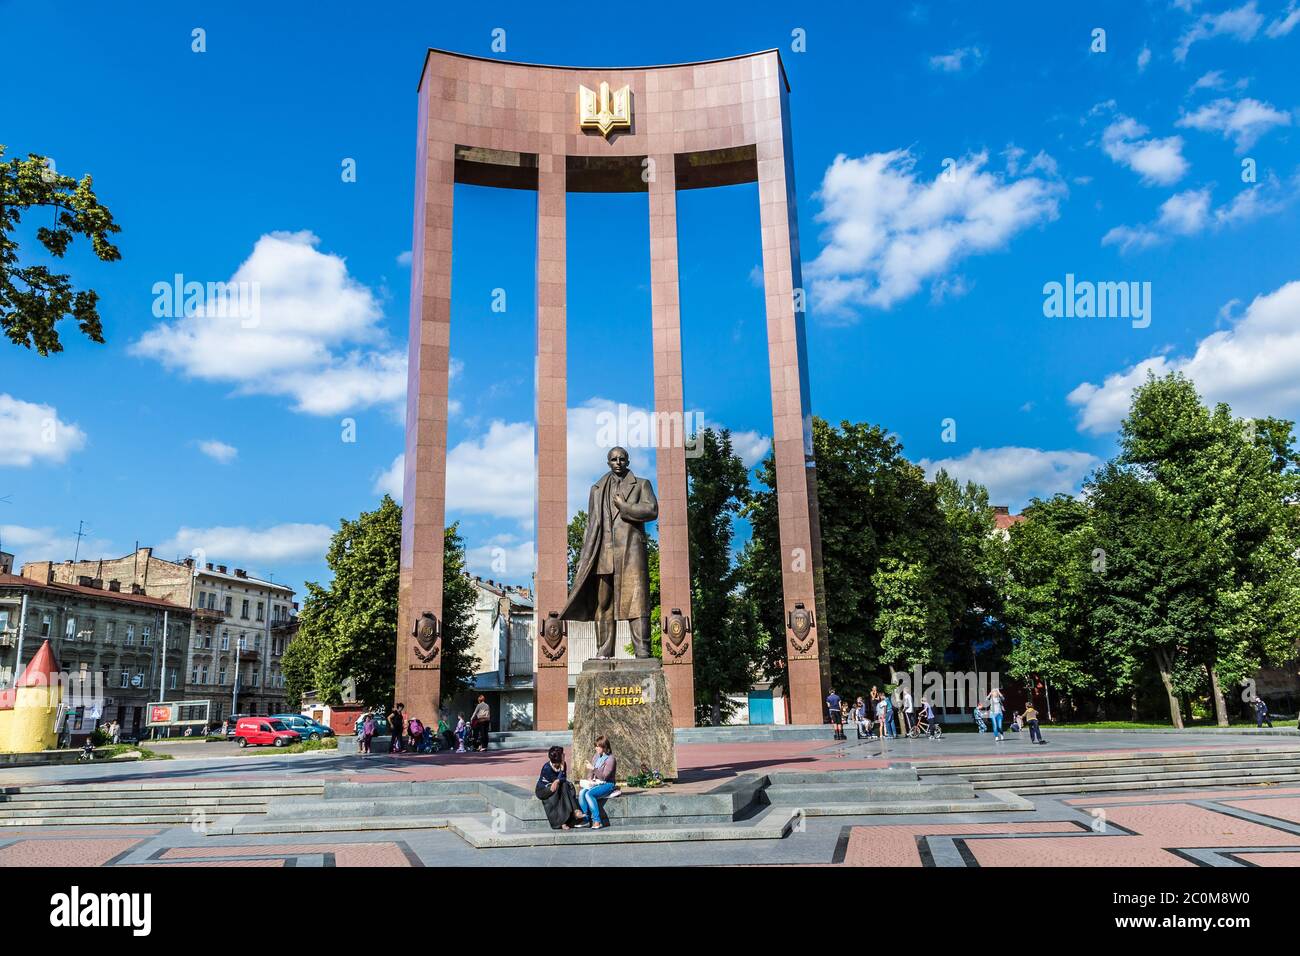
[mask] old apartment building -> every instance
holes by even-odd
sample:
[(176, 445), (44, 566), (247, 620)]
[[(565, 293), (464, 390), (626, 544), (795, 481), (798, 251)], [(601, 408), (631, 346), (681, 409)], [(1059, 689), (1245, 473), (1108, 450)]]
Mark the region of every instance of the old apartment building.
[(144, 730), (147, 704), (162, 698), (179, 699), (183, 691), (184, 668), (193, 612), (182, 605), (144, 594), (142, 588), (114, 579), (83, 577), (69, 583), (58, 583), (37, 569), (38, 578), (0, 573), (0, 687), (7, 688), (48, 639), (62, 673), (102, 677), (103, 703), (96, 713), (79, 714), (86, 730), (115, 719), (126, 733), (138, 733)]
[(210, 719), (217, 722), (233, 713), (273, 713), (297, 709), (296, 702), (286, 701), (281, 659), (298, 626), (292, 588), (250, 576), (244, 569), (187, 559), (177, 562), (157, 558), (147, 546), (120, 558), (75, 562), (36, 562), (23, 565), (24, 576), (51, 575), (51, 580), (65, 582), (87, 576), (137, 586), (143, 593), (191, 610), (182, 680), (185, 699), (211, 701)]

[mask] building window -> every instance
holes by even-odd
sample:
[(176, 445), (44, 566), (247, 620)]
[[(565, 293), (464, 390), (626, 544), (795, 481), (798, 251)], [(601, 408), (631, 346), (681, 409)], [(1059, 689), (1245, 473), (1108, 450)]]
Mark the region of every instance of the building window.
[(260, 634), (255, 636), (254, 641), (254, 649), (260, 652), (261, 648), (261, 644), (262, 638)]
[(75, 640), (76, 633), (75, 628), (75, 617), (67, 617), (65, 624), (65, 640), (71, 641)]
[(212, 645), (211, 632), (209, 631), (204, 633), (202, 645), (204, 649), (210, 650)]
[(173, 670), (170, 675), (169, 680), (169, 688), (175, 690), (177, 683), (177, 677), (176, 672), (177, 671)]
[(199, 682), (199, 669), (196, 667), (192, 668), (191, 683), (198, 684)]
[(51, 635), (52, 627), (52, 615), (48, 613), (43, 613), (41, 616), (41, 624), (40, 633), (42, 637), (48, 637)]
[(199, 671), (200, 677), (198, 682), (204, 685), (208, 684), (208, 669), (206, 665), (201, 667)]
[(224, 598), (224, 611), (225, 615), (230, 616), (232, 613), (232, 606), (233, 598), (229, 595)]
[(120, 687), (125, 688), (129, 687), (130, 679), (128, 669), (123, 669), (120, 673)]
[(256, 608), (256, 620), (261, 623), (264, 619), (264, 602), (258, 601)]
[(147, 624), (143, 624), (141, 627), (141, 638), (140, 642), (141, 646), (148, 646), (151, 642), (151, 625)]
[(249, 607), (250, 603), (248, 599), (243, 599), (241, 607), (241, 619), (248, 619), (249, 615)]
[(113, 643), (115, 639), (115, 621), (107, 621), (105, 628), (105, 643)]
[(128, 623), (126, 626), (125, 645), (130, 646), (135, 644), (135, 627), (134, 623)]
[(223, 631), (220, 644), (220, 649), (223, 651), (229, 651), (229, 631)]

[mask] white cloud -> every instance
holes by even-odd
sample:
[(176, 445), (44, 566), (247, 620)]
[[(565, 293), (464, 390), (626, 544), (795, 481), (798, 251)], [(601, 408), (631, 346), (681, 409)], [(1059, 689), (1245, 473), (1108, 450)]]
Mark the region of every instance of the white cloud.
[(931, 70), (950, 73), (961, 72), (968, 64), (973, 68), (978, 67), (982, 61), (984, 55), (978, 46), (970, 46), (955, 49), (947, 54), (930, 56), (929, 63)]
[(1250, 42), (1258, 33), (1264, 22), (1264, 17), (1258, 13), (1256, 0), (1251, 0), (1241, 6), (1216, 14), (1203, 14), (1185, 30), (1175, 47), (1174, 58), (1181, 63), (1186, 57), (1192, 45), (1200, 41), (1226, 35), (1241, 42)]
[(82, 559), (92, 559), (113, 553), (112, 542), (106, 539), (83, 536), (78, 549), (75, 535), (70, 532), (59, 531), (49, 526), (35, 527), (7, 524), (0, 526), (0, 548), (15, 555), (15, 573), (27, 562), (48, 560), (55, 561), (71, 560), (75, 552)]
[(413, 258), (413, 254), (412, 250), (407, 250), (396, 256), (396, 261), (399, 266), (408, 267), (412, 264)]
[(24, 401), (0, 392), (0, 466), (27, 467), (37, 462), (62, 463), (71, 454), (82, 449), (86, 441), (86, 434), (77, 425), (61, 421), (54, 406)]
[[(530, 528), (534, 519), (535, 491), (534, 425), (530, 422), (508, 423), (497, 419), (490, 423), (487, 432), (456, 444), (447, 455), (447, 511), (449, 515), (477, 515), (518, 522), (521, 527)], [(625, 405), (621, 415), (619, 404), (605, 398), (594, 397), (567, 410), (567, 473), (569, 514), (585, 509), (591, 484), (606, 471), (606, 455), (614, 443), (628, 448), (633, 472), (653, 479), (655, 475), (655, 449), (647, 446), (647, 409)], [(733, 450), (750, 469), (771, 451), (771, 439), (752, 430), (732, 432)], [(403, 494), (404, 454), (400, 454), (374, 478), (372, 490), (376, 494), (388, 493), (400, 502)], [(706, 419), (705, 427), (722, 427)], [(669, 439), (665, 431), (659, 441)]]
[(221, 464), (228, 464), (238, 456), (238, 448), (214, 439), (198, 441), (198, 446), (201, 452)]
[(1207, 402), (1229, 402), (1237, 415), (1300, 417), (1300, 281), (1292, 281), (1265, 295), (1257, 296), (1230, 328), (1214, 332), (1200, 341), (1191, 356), (1159, 355), (1107, 376), (1100, 386), (1084, 381), (1067, 396), (1069, 402), (1079, 407), (1078, 426), (1084, 432), (1100, 434), (1115, 430), (1128, 411), (1133, 389), (1144, 382), (1149, 371), (1159, 376), (1178, 370), (1190, 377)]
[(1134, 227), (1123, 225), (1112, 228), (1102, 239), (1102, 245), (1117, 245), (1124, 254), (1162, 244), (1172, 238), (1193, 236), (1209, 228), (1218, 229), (1241, 224), (1279, 211), (1287, 206), (1296, 195), (1297, 185), (1295, 179), (1286, 187), (1271, 173), (1264, 182), (1244, 187), (1225, 205), (1212, 208), (1210, 188), (1190, 189), (1173, 195), (1161, 205), (1159, 215), (1155, 222)]
[(237, 394), (284, 395), (292, 400), (296, 411), (324, 416), (380, 404), (397, 408), (406, 395), (406, 354), (390, 346), (380, 321), (382, 312), (372, 291), (349, 275), (343, 258), (318, 251), (318, 237), (306, 232), (274, 232), (261, 237), (229, 282), (257, 291), (258, 308), (241, 316), (233, 309), (219, 309), (217, 302), (200, 303), (193, 313), (164, 319), (130, 347), (134, 354), (154, 359), (190, 378), (234, 384)]
[(1057, 217), (1065, 186), (1050, 172), (1051, 160), (1043, 154), (1027, 168), (1022, 179), (986, 171), (987, 151), (968, 156), (929, 180), (916, 171), (916, 159), (908, 149), (902, 149), (855, 158), (838, 155), (826, 173), (817, 195), (823, 207), (816, 219), (825, 225), (825, 247), (807, 269), (816, 306), (830, 315), (852, 316), (854, 307), (863, 305), (886, 309), (916, 293), (924, 281), (937, 279), (965, 258), (1002, 248), (1019, 232)]
[(1140, 73), (1144, 72), (1148, 66), (1152, 57), (1152, 53), (1149, 47), (1144, 45), (1137, 58), (1137, 68)]
[(498, 582), (528, 582), (535, 567), (535, 541), (508, 533), (493, 535), (485, 544), (467, 548), (466, 555), (466, 565), (471, 572)]
[(931, 480), (940, 468), (960, 482), (973, 481), (986, 486), (994, 503), (1006, 503), (1018, 508), (1032, 497), (1049, 497), (1057, 493), (1075, 493), (1086, 475), (1101, 463), (1100, 458), (1086, 452), (1069, 450), (1044, 450), (1022, 447), (1008, 446), (988, 449), (977, 448), (962, 456), (937, 460), (922, 459), (919, 463)]
[(1234, 140), (1237, 154), (1245, 152), (1263, 135), (1273, 128), (1291, 125), (1291, 115), (1268, 104), (1252, 98), (1245, 98), (1235, 101), (1229, 98), (1219, 98), (1180, 118), (1175, 125), (1210, 132), (1218, 132), (1226, 139)]
[(206, 528), (181, 527), (173, 537), (156, 548), (157, 553), (188, 555), (197, 550), (204, 552), (206, 561), (215, 561), (265, 565), (288, 562), (323, 560), (334, 530), (323, 524), (286, 523), (259, 529), (242, 526), (218, 526)]
[(1295, 0), (1291, 0), (1284, 13), (1269, 24), (1266, 30), (1266, 35), (1273, 40), (1287, 35), (1300, 23), (1300, 3)]
[(1119, 115), (1105, 129), (1102, 136), (1102, 148), (1112, 160), (1129, 168), (1140, 176), (1144, 184), (1169, 185), (1179, 180), (1187, 172), (1188, 164), (1182, 155), (1183, 139), (1179, 136), (1160, 138), (1147, 137), (1149, 129), (1130, 117)]

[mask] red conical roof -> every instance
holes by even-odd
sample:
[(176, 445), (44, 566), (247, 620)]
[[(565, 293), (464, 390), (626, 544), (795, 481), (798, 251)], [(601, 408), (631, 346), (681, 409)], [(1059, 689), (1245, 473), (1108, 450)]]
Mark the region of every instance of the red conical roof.
[(19, 687), (45, 687), (51, 685), (51, 676), (59, 673), (59, 666), (48, 639), (46, 639), (36, 654), (24, 669), (14, 686)]

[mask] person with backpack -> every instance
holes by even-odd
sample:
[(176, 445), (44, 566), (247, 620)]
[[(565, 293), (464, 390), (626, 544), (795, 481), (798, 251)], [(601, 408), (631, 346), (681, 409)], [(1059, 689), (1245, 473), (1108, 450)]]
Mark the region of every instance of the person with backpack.
[(424, 726), (418, 717), (412, 717), (407, 725), (407, 735), (409, 739), (409, 744), (411, 752), (419, 752), (419, 744), (423, 735)]
[(1257, 728), (1262, 728), (1265, 723), (1272, 730), (1273, 726), (1266, 704), (1262, 698), (1256, 696), (1253, 703), (1256, 717)]

